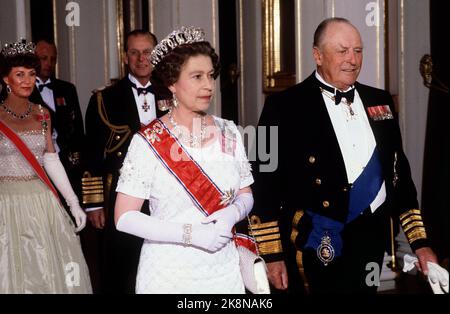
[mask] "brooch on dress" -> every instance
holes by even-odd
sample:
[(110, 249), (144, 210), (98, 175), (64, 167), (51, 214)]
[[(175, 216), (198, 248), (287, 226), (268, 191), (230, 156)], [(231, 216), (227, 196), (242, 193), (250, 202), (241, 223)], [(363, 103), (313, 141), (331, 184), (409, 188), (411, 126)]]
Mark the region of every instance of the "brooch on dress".
[(228, 190), (230, 191), (225, 191), (223, 195), (221, 197), (221, 202), (218, 204), (223, 205), (227, 205), (231, 203), (234, 200), (235, 196), (235, 190), (233, 189)]
[(44, 112), (43, 108), (40, 104), (39, 107), (39, 113), (37, 116), (37, 120), (41, 123), (42, 129), (42, 134), (46, 134), (48, 126), (48, 122), (46, 121), (50, 120), (50, 118), (49, 114)]
[(145, 137), (153, 144), (155, 141), (160, 142), (161, 140), (159, 136), (157, 135), (161, 135), (163, 132), (163, 128), (160, 123), (155, 123), (152, 128), (147, 128), (147, 129), (143, 131)]

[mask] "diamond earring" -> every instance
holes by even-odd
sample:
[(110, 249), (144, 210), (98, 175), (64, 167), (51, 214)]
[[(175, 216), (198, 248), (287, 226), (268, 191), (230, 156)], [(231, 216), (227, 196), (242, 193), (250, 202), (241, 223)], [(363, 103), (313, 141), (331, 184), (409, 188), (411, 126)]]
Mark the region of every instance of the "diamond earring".
[(179, 106), (178, 101), (176, 97), (176, 95), (177, 94), (173, 93), (173, 106), (176, 108)]

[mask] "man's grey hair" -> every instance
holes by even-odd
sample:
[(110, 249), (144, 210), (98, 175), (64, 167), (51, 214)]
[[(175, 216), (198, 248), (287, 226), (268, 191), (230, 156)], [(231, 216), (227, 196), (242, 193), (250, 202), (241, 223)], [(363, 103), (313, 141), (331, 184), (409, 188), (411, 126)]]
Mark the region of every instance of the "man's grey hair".
[(333, 18), (328, 18), (322, 21), (315, 30), (314, 37), (313, 47), (318, 47), (322, 44), (324, 35), (329, 24), (336, 23), (345, 23), (354, 27), (349, 20), (346, 19), (341, 17), (331, 17)]

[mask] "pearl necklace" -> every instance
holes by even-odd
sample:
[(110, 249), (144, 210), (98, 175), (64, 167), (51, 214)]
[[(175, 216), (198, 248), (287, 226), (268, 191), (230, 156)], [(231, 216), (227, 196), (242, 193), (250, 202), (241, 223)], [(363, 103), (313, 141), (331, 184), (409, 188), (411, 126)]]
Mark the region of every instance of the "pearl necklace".
[(186, 137), (182, 129), (179, 125), (174, 119), (173, 116), (172, 109), (170, 109), (168, 113), (168, 117), (170, 122), (173, 126), (173, 130), (177, 133), (178, 138), (182, 141), (186, 142), (192, 147), (200, 147), (205, 136), (206, 124), (206, 115), (201, 117), (201, 123), (200, 136), (196, 135), (194, 135), (192, 131), (191, 133), (187, 136)]
[(27, 119), (30, 114), (32, 111), (32, 106), (31, 102), (29, 102), (27, 111), (26, 112), (22, 114), (18, 114), (13, 111), (2, 101), (0, 105), (1, 105), (6, 112), (8, 114), (17, 119), (22, 120)]

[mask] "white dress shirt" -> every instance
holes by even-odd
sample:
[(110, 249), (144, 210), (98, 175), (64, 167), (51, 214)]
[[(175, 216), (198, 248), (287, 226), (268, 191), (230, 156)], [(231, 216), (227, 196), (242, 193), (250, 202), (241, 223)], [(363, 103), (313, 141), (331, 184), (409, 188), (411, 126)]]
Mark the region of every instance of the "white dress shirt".
[[(146, 95), (142, 94), (138, 96), (137, 90), (134, 88), (132, 88), (138, 111), (141, 124), (147, 125), (156, 118), (156, 111), (154, 94), (148, 92)], [(144, 87), (133, 75), (129, 74), (128, 76), (129, 80), (133, 83), (139, 88), (146, 88), (151, 85), (149, 81)], [(148, 106), (150, 106), (147, 112), (142, 108), (146, 100)]]
[[(43, 100), (53, 112), (56, 112), (56, 106), (55, 104), (53, 90), (49, 88), (46, 87), (45, 86), (41, 92), (40, 90), (40, 94)], [(53, 141), (53, 144), (57, 153), (59, 153), (60, 149), (56, 141), (58, 135), (56, 129), (53, 129), (52, 137)], [(47, 80), (48, 81), (44, 82), (38, 77), (36, 79), (36, 85), (39, 91), (39, 86), (45, 84), (51, 83), (51, 78), (47, 79)]]
[[(365, 168), (373, 154), (376, 144), (375, 138), (362, 102), (357, 90), (355, 90), (354, 102), (350, 105), (355, 115), (351, 115), (349, 107), (344, 100), (338, 105), (330, 98), (334, 95), (327, 91), (322, 93), (334, 130), (336, 134), (343, 158), (349, 183), (353, 183), (358, 178)], [(386, 194), (385, 183), (384, 180), (378, 194), (370, 206), (373, 213), (385, 200)], [(336, 88), (325, 81), (316, 70), (316, 78), (325, 85)]]

